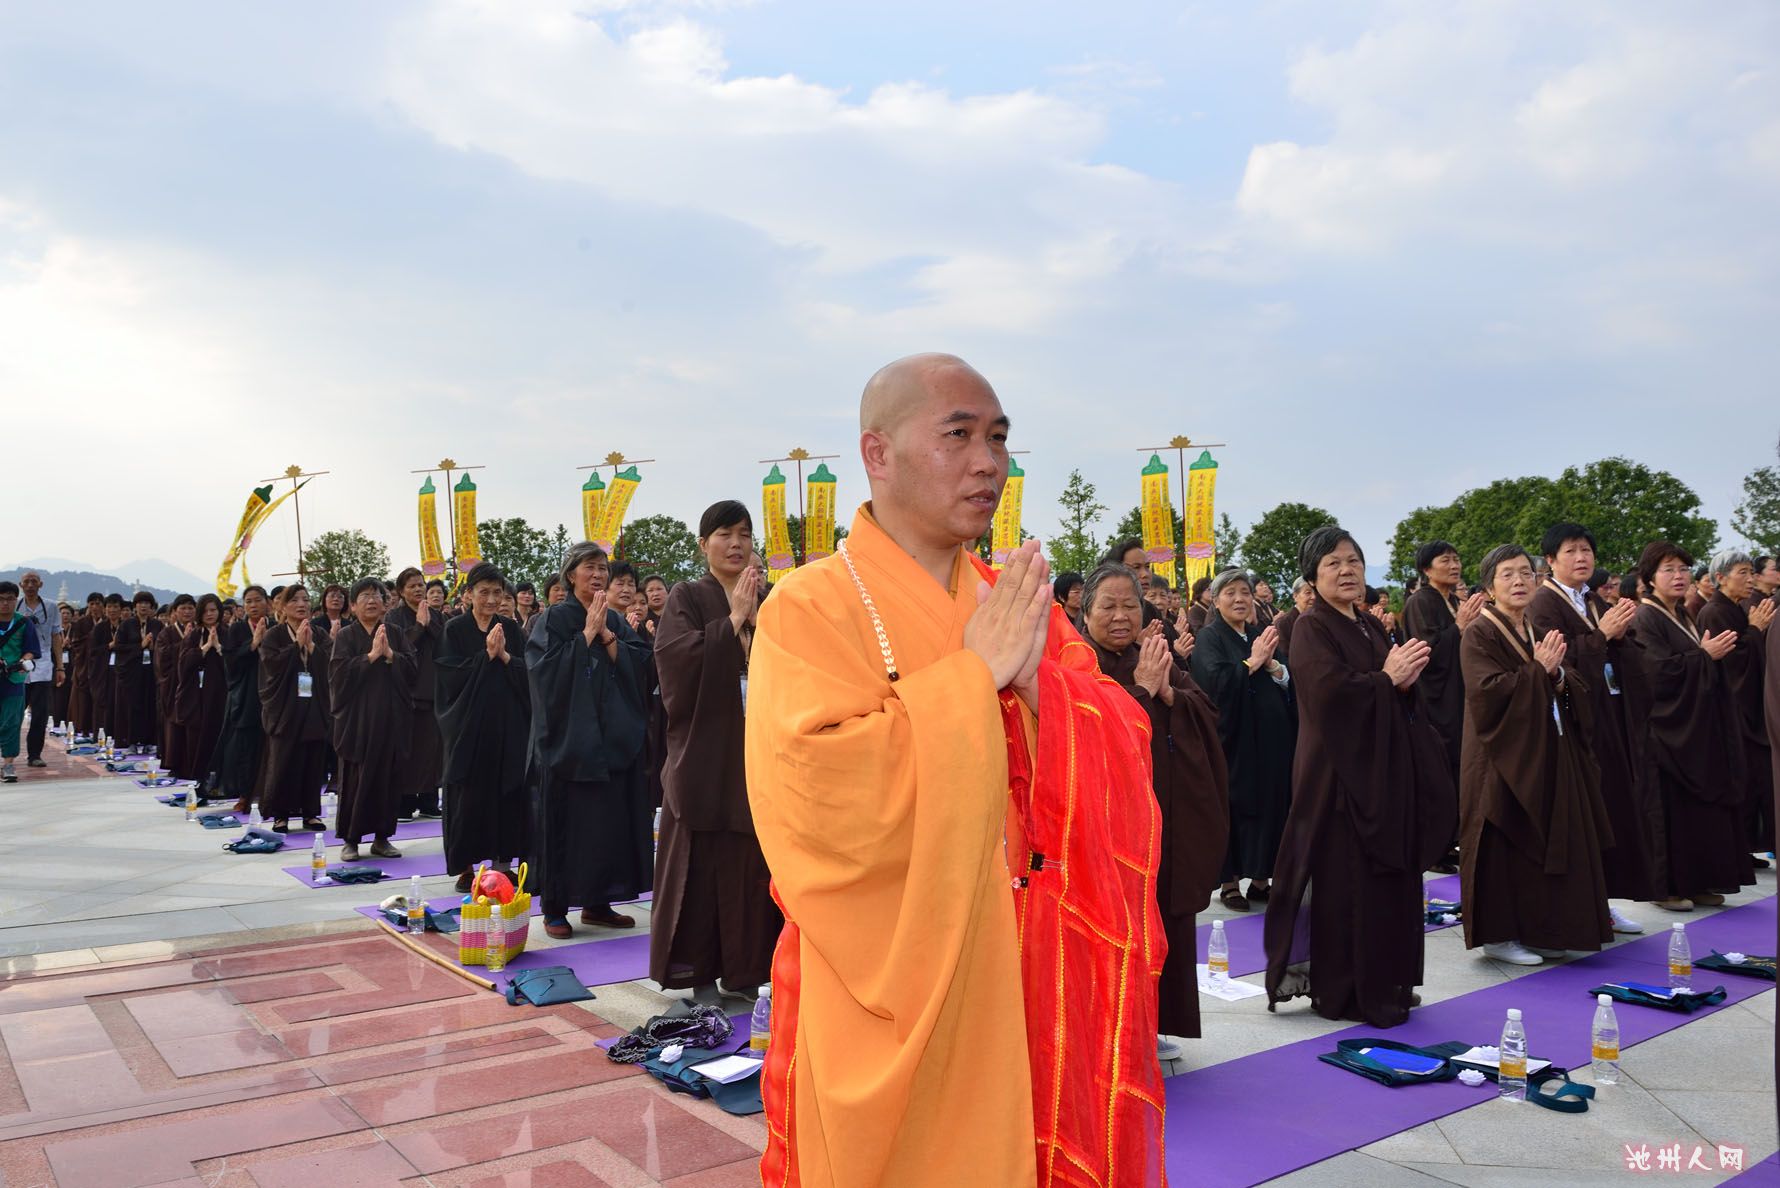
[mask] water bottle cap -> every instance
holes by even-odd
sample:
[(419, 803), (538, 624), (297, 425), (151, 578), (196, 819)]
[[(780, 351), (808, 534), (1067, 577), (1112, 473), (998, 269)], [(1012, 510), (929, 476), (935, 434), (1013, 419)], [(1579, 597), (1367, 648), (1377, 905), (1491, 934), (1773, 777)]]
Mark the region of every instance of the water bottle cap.
[(1685, 922), (1674, 922), (1672, 925), (1672, 930), (1676, 932), (1685, 932)]
[(1520, 1021), (1523, 1016), (1519, 1008), (1508, 1008), (1506, 1013), (1508, 1020), (1515, 1021)]
[(1223, 931), (1224, 921), (1220, 919), (1212, 921), (1212, 926), (1214, 931)]
[(1603, 993), (1597, 996), (1599, 1005), (1606, 1006), (1611, 1005), (1612, 999), (1609, 994)]
[(770, 982), (760, 986), (758, 992), (758, 997), (770, 1000), (772, 997), (772, 988)]

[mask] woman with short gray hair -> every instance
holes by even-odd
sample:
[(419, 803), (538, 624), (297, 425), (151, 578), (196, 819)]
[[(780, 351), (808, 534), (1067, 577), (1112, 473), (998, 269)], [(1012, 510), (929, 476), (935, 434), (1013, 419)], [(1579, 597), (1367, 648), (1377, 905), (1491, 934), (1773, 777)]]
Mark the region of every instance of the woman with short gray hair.
[[(1764, 714), (1765, 636), (1777, 610), (1772, 599), (1761, 599), (1752, 610), (1745, 605), (1755, 586), (1756, 571), (1751, 555), (1731, 548), (1714, 555), (1709, 566), (1716, 590), (1699, 611), (1698, 624), (1703, 632), (1735, 635), (1737, 643), (1722, 663), (1729, 695), (1735, 704), (1740, 727), (1746, 775), (1744, 804), (1748, 849), (1770, 853), (1775, 847), (1771, 753)], [(1769, 863), (1759, 857), (1753, 861), (1764, 868)]]
[[(1223, 757), (1217, 737), (1217, 710), (1182, 667), (1174, 662), (1159, 621), (1144, 627), (1142, 594), (1135, 576), (1123, 565), (1103, 564), (1085, 579), (1081, 622), (1103, 672), (1131, 694), (1149, 716), (1153, 787), (1162, 815), (1161, 861), (1155, 886), (1169, 950), (1158, 985), (1158, 1056), (1164, 1060), (1178, 1059), (1181, 1053), (1171, 1037), (1197, 1038), (1200, 1034), (1196, 964), (1195, 914), (1207, 905), (1225, 847), (1229, 816)], [(1183, 644), (1192, 652), (1192, 636), (1186, 635)]]

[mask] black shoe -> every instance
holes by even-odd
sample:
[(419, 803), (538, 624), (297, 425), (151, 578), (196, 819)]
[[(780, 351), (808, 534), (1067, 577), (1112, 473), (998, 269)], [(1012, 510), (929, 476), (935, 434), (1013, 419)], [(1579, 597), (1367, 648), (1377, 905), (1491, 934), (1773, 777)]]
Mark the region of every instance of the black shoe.
[[(47, 763), (40, 757), (32, 757), (27, 760), (27, 766), (34, 768), (47, 768)], [(1764, 867), (1767, 865), (1765, 861), (1758, 859), (1757, 861)]]
[(442, 819), (442, 813), (440, 809), (423, 807), (417, 810), (415, 815), (415, 819), (430, 819), (435, 820)]

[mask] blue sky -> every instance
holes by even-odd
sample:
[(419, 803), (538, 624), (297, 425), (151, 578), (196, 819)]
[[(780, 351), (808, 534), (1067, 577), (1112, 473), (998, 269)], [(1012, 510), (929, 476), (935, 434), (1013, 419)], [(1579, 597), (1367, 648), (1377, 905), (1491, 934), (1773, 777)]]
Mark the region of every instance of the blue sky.
[[(1027, 450), (1027, 528), (1049, 536), (1066, 473), (1079, 467), (1118, 515), (1137, 501), (1138, 447), (1180, 433), (1223, 442), (1219, 505), (1243, 525), (1283, 498), (1330, 507), (1377, 553), (1403, 513), (1481, 483), (1621, 454), (1673, 470), (1698, 490), (1726, 538), (1742, 475), (1774, 460), (1780, 112), (1780, 11), (1755, 1), (1700, 10), (1653, 3), (936, 4), (693, 3), (443, 0), (282, 8), (214, 3), (0, 5), (0, 394), (66, 443), (14, 453), (4, 474), (9, 505), (55, 493), (56, 514), (8, 524), (7, 552), (113, 562), (155, 553), (197, 573), (214, 572), (248, 486), (293, 462), (333, 472), (305, 494), (305, 528), (364, 527), (406, 561), (415, 550), (411, 469), (447, 455), (483, 464), (481, 513), (574, 524), (580, 465), (614, 450), (654, 459), (632, 510), (695, 516), (718, 497), (758, 502), (759, 460), (796, 446), (838, 454), (843, 508), (865, 497), (853, 419), (859, 385), (881, 362), (918, 349), (963, 353), (996, 384)], [(284, 566), (295, 540), (280, 520), (255, 543), (255, 570)]]

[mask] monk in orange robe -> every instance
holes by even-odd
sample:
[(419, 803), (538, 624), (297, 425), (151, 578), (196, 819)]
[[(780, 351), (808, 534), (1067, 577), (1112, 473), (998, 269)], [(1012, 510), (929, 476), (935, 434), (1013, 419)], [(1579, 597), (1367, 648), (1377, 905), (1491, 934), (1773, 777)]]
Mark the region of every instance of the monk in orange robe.
[(753, 820), (786, 921), (773, 961), (774, 1024), (762, 1085), (770, 1138), (761, 1166), (765, 1185), (807, 1188), (926, 1185), (1160, 1185), (1164, 1094), (1155, 1050), (1156, 986), (1167, 948), (1155, 901), (1161, 818), (1150, 785), (1148, 719), (1048, 600), (1047, 567), (1034, 540), (1016, 550), (998, 576), (966, 550), (989, 526), (1006, 477), (1008, 419), (988, 382), (956, 357), (927, 355), (891, 363), (868, 384), (861, 406), (861, 450), (872, 490), (840, 552), (788, 574), (761, 607), (751, 661), (745, 756)]

